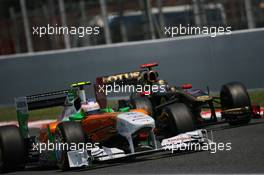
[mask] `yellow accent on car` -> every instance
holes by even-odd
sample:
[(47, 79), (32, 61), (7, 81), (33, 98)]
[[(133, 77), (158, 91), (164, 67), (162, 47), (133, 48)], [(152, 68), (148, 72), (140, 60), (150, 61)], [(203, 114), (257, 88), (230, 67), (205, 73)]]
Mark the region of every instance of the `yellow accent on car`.
[(92, 83), (89, 81), (85, 82), (80, 82), (71, 84), (71, 86), (72, 88), (86, 85), (90, 85)]
[(199, 101), (203, 101), (201, 102), (207, 101), (212, 99), (213, 98), (207, 95), (203, 95), (205, 96), (198, 96), (196, 99)]

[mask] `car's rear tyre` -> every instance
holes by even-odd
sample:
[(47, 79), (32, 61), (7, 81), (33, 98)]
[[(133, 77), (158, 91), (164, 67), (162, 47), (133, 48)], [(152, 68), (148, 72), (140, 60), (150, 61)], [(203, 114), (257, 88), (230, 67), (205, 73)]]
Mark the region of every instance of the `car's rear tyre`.
[(248, 117), (241, 119), (237, 120), (229, 121), (229, 123), (231, 126), (244, 125), (248, 124), (250, 122), (251, 118), (246, 118)]
[(189, 109), (185, 104), (181, 103), (175, 103), (165, 107), (162, 112), (162, 116), (166, 118), (167, 118), (167, 126), (168, 124), (167, 136), (174, 136), (180, 133), (191, 131), (193, 131), (195, 128), (194, 119), (193, 115)]
[(152, 104), (150, 100), (146, 97), (136, 97), (131, 99), (131, 104), (134, 109), (142, 109), (146, 110), (149, 114), (151, 116), (155, 115), (154, 114), (154, 112)]
[(1, 126), (0, 129), (0, 171), (3, 172), (14, 170), (23, 167), (25, 162), (25, 149), (23, 137), (22, 137), (18, 127), (14, 125), (9, 125), (7, 126)]
[[(80, 123), (78, 122), (68, 121), (70, 122), (63, 122), (59, 124), (58, 125), (56, 129), (55, 136), (55, 143), (58, 144), (63, 143), (67, 143), (69, 146), (69, 148), (71, 144), (80, 144), (78, 143), (84, 144), (86, 140), (85, 141), (85, 136)], [(59, 148), (61, 149), (57, 150), (56, 151), (57, 164), (61, 170), (65, 171), (70, 169), (69, 164), (67, 153), (68, 151), (72, 151), (70, 149), (66, 150)]]
[[(245, 87), (242, 83), (236, 82), (230, 82), (232, 83), (228, 83), (222, 86), (220, 94), (221, 104), (223, 110), (235, 108), (240, 108), (247, 107), (251, 108), (251, 103), (249, 95)], [(249, 115), (245, 115), (245, 117), (241, 119), (235, 120), (230, 120), (229, 123), (231, 125), (236, 125), (245, 124), (249, 123), (251, 118), (250, 113)]]

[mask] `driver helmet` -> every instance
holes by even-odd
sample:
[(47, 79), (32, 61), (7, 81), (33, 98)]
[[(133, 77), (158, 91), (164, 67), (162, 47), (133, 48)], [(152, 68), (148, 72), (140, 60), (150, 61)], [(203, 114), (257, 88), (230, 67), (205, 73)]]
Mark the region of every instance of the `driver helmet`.
[(84, 104), (81, 105), (81, 108), (82, 112), (83, 112), (87, 115), (95, 114), (100, 112), (100, 107), (99, 105), (96, 101), (90, 100), (88, 101)]
[(166, 85), (168, 83), (164, 80), (160, 79), (158, 82), (159, 85)]

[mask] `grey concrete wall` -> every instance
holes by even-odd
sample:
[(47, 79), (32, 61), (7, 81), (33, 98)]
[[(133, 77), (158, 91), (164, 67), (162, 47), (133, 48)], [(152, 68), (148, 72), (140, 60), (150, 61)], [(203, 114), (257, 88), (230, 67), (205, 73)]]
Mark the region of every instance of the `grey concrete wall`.
[(221, 36), (214, 38), (208, 36), (188, 37), (173, 39), (168, 39), (116, 45), (103, 47), (85, 48), (64, 52), (59, 51), (55, 53), (50, 52), (33, 55), (29, 55), (5, 57), (0, 57), (0, 104), (9, 104), (13, 103), (13, 98), (17, 96), (27, 95), (66, 88), (72, 82), (88, 80), (94, 81), (96, 76), (122, 72), (138, 69), (139, 64), (155, 61), (160, 63), (159, 70), (161, 76), (169, 82), (179, 85), (186, 82), (192, 83), (194, 87), (205, 88), (208, 84), (212, 89), (217, 90), (224, 83), (231, 81), (241, 81), (249, 88), (264, 88), (264, 83), (263, 79), (264, 71), (264, 60), (263, 56), (264, 48), (264, 29), (259, 30), (236, 32), (231, 35)]

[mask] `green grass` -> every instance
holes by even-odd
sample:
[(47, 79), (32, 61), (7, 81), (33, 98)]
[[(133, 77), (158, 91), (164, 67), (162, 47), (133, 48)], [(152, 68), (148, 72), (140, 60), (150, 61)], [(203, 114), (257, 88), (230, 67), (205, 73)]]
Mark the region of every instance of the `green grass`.
[[(55, 119), (60, 115), (62, 111), (62, 107), (52, 107), (52, 108), (37, 110), (31, 111), (30, 114), (30, 120), (36, 120), (51, 119)], [(0, 110), (0, 122), (5, 121), (12, 121), (16, 120), (16, 112), (14, 107), (1, 107)], [(249, 92), (251, 98), (252, 104), (258, 104), (262, 106), (264, 106), (264, 91), (258, 90), (260, 91), (255, 91)], [(115, 102), (110, 102), (110, 105), (116, 105)]]
[(264, 107), (264, 91), (262, 90), (257, 90), (259, 91), (255, 91), (249, 92), (252, 103), (253, 104), (257, 104)]
[[(30, 112), (30, 120), (38, 120), (51, 119), (55, 119), (60, 115), (62, 111), (62, 107), (52, 107), (52, 108), (36, 110)], [(16, 111), (14, 107), (3, 107), (1, 108), (0, 109), (0, 121), (12, 121), (16, 120)]]

